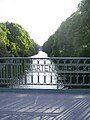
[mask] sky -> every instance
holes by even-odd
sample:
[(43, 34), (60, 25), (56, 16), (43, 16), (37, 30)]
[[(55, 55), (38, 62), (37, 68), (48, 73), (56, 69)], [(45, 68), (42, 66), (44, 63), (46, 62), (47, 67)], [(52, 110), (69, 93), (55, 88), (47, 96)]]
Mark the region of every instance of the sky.
[(22, 26), (29, 34), (31, 38), (32, 39), (38, 44), (42, 46), (45, 41), (47, 41), (50, 36), (55, 33), (55, 32), (63, 21), (64, 21), (73, 13), (77, 10), (77, 7), (81, 0), (0, 0), (0, 23), (5, 22), (11, 22), (16, 23)]

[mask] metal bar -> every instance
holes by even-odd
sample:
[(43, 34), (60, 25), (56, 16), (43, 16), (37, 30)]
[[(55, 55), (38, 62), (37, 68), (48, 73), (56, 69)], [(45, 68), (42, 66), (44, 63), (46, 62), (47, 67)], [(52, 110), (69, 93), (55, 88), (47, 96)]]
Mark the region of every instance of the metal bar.
[(44, 73), (44, 83), (46, 83), (46, 75)]

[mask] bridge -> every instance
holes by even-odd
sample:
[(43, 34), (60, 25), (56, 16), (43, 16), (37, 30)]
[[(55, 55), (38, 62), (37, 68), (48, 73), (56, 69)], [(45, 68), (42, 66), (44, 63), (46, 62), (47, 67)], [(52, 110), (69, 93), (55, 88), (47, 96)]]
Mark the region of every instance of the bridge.
[(0, 58), (0, 86), (15, 87), (26, 86), (31, 85), (35, 86), (33, 85), (44, 85), (49, 86), (49, 85), (53, 86), (57, 86), (57, 89), (59, 89), (59, 86), (68, 87), (76, 87), (74, 86), (83, 87), (90, 87), (90, 58), (86, 57), (59, 57), (41, 58), (40, 58), (22, 57), (3, 57), (5, 58)]
[[(90, 89), (85, 89), (86, 86), (86, 88), (90, 88), (90, 58), (70, 57), (63, 57), (57, 58), (59, 57), (51, 58), (41, 58), (19, 57), (10, 57), (8, 58), (0, 58), (0, 111), (0, 120), (90, 120)], [(68, 89), (65, 87), (77, 87), (80, 89)], [(40, 86), (44, 86), (41, 88), (48, 88), (46, 89), (39, 89)], [(52, 89), (48, 89), (50, 88), (47, 86), (51, 86)], [(84, 87), (84, 90), (79, 88)], [(36, 87), (32, 88), (34, 87), (32, 86), (38, 86)]]

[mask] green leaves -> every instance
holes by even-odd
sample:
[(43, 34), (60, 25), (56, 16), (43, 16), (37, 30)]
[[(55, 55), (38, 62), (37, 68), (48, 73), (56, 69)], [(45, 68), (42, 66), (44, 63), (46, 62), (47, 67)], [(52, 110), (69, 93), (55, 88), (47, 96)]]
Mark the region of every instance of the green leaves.
[[(0, 44), (1, 46), (3, 43), (3, 47), (5, 47), (4, 51), (5, 53), (5, 50), (8, 51), (8, 54), (6, 55), (11, 56), (30, 56), (36, 54), (38, 50), (38, 45), (31, 39), (30, 38), (29, 34), (24, 30), (25, 29), (20, 26), (20, 25), (13, 23), (5, 22), (7, 23), (0, 23)], [(3, 54), (1, 55), (0, 56), (6, 56)], [(2, 43), (1, 45), (1, 41)]]
[[(83, 1), (79, 4), (78, 9), (75, 13), (73, 13), (70, 17), (65, 20), (67, 21), (62, 22), (62, 23), (55, 33), (54, 35), (50, 36), (50, 37), (47, 42), (43, 45), (44, 51), (48, 53), (49, 56), (90, 56), (90, 0), (81, 0)], [(87, 46), (85, 47), (82, 46)]]

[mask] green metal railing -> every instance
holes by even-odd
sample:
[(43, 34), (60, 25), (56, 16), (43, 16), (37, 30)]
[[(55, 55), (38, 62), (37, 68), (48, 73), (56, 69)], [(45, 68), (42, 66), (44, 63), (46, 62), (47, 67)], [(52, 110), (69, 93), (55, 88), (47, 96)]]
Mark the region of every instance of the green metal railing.
[[(4, 57), (0, 58), (0, 86), (4, 86), (3, 85), (14, 87), (12, 86), (27, 85), (57, 85), (57, 89), (62, 83), (65, 86), (90, 86), (90, 58), (86, 57), (59, 57), (41, 58), (40, 58), (22, 57)], [(37, 78), (34, 77), (36, 74)], [(43, 77), (41, 78), (41, 77), (41, 73)], [(48, 83), (48, 79), (50, 79), (49, 81)], [(39, 79), (43, 79), (41, 80)], [(46, 74), (47, 73), (49, 74)], [(53, 82), (54, 81), (56, 82)]]

